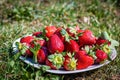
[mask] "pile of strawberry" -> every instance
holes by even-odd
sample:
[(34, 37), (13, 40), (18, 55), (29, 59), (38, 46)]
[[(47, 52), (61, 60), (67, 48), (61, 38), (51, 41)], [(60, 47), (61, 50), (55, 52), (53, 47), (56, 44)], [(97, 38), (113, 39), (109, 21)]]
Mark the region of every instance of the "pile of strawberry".
[(44, 64), (48, 66), (52, 69), (59, 69), (62, 67), (66, 70), (77, 70), (86, 68), (94, 64), (98, 64), (105, 61), (105, 60), (109, 60), (109, 59), (111, 52), (111, 40), (106, 32), (101, 33), (101, 36), (97, 37), (94, 36), (91, 30), (85, 29), (86, 30), (82, 30), (78, 27), (67, 27), (67, 28), (51, 26), (47, 26), (43, 31), (44, 32), (35, 32), (31, 35), (23, 37), (19, 40), (21, 41), (16, 43), (16, 44), (19, 50), (19, 53), (23, 56), (27, 57), (31, 57), (34, 61), (35, 63)]

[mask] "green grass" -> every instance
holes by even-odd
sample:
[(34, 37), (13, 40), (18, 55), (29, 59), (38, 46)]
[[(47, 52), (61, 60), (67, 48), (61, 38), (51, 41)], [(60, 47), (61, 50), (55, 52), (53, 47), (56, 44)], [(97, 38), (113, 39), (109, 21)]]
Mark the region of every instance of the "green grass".
[[(73, 26), (77, 25), (81, 28), (88, 28), (92, 30), (95, 34), (97, 37), (99, 32), (106, 30), (110, 35), (113, 39), (115, 39), (120, 42), (120, 16), (119, 7), (116, 7), (115, 3), (108, 0), (107, 2), (103, 2), (98, 0), (73, 0), (75, 1), (69, 0), (61, 0), (57, 1), (53, 0), (53, 1), (48, 0), (48, 2), (44, 2), (44, 1), (38, 3), (39, 0), (34, 1), (32, 0), (14, 1), (14, 3), (13, 4), (13, 0), (3, 0), (3, 1), (0, 6), (0, 57), (0, 79), (3, 80), (29, 80), (27, 79), (34, 80), (63, 80), (99, 80), (97, 79), (104, 80), (109, 80), (115, 78), (119, 79), (120, 73), (120, 47), (116, 47), (118, 55), (116, 59), (109, 64), (105, 66), (95, 70), (87, 72), (74, 74), (64, 75), (58, 75), (47, 73), (45, 73), (26, 64), (19, 60), (14, 60), (12, 56), (12, 45), (13, 41), (20, 37), (24, 36), (22, 35), (30, 34), (35, 31), (39, 31), (42, 30), (45, 26), (49, 25), (64, 26)], [(89, 19), (89, 24), (86, 22), (84, 22), (84, 17), (90, 18)], [(30, 8), (30, 10), (26, 10), (26, 8)], [(15, 8), (17, 11), (16, 13), (14, 10)], [(29, 15), (27, 15), (23, 13), (27, 13)], [(20, 10), (22, 7), (23, 11)], [(18, 16), (20, 17), (15, 17)]]

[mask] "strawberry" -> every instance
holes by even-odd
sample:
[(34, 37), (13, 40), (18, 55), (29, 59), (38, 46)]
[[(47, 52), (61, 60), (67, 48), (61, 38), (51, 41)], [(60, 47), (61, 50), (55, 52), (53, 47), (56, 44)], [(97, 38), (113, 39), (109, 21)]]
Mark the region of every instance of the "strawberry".
[(77, 59), (77, 68), (78, 70), (81, 69), (87, 68), (89, 66), (93, 64), (94, 64), (94, 59), (90, 56), (87, 55), (86, 51), (82, 50), (80, 51), (75, 54), (75, 58)]
[(37, 40), (33, 40), (30, 44), (31, 47), (33, 47), (37, 44), (39, 44), (42, 48), (42, 46), (46, 46), (46, 41), (43, 39), (35, 39)]
[(40, 63), (44, 63), (46, 59), (47, 54), (43, 49), (39, 49), (37, 53), (37, 62)]
[(103, 51), (98, 49), (97, 51), (96, 49), (96, 55), (97, 59), (96, 62), (99, 63), (102, 61), (106, 60), (108, 57), (107, 53), (106, 53)]
[(96, 41), (97, 46), (98, 45), (101, 45), (107, 43), (109, 46), (110, 44), (110, 42), (108, 40), (100, 38), (99, 37)]
[(50, 38), (55, 32), (57, 29), (55, 26), (47, 26), (45, 29), (45, 33), (46, 37)]
[(33, 56), (33, 53), (29, 50), (31, 49), (27, 49), (24, 55), (22, 56), (26, 56), (31, 57)]
[(34, 37), (32, 36), (28, 36), (24, 37), (20, 39), (20, 43), (24, 43), (28, 46), (30, 46), (30, 41), (31, 43), (34, 39)]
[(65, 57), (64, 63), (63, 66), (65, 70), (76, 70), (76, 68), (77, 62), (76, 64), (77, 60), (73, 57), (72, 58), (71, 53), (68, 53)]
[(48, 45), (48, 50), (49, 50), (51, 54), (52, 52), (52, 54), (56, 52), (61, 52), (59, 53), (63, 52), (64, 48), (64, 45), (60, 38), (55, 34), (51, 36), (48, 42), (47, 47)]
[(90, 30), (85, 30), (79, 37), (79, 46), (81, 47), (85, 45), (92, 45), (96, 43), (96, 38)]
[(30, 50), (33, 54), (33, 59), (37, 64), (37, 62), (40, 63), (45, 63), (46, 57), (47, 57), (47, 53), (42, 49), (40, 49), (30, 48)]
[(34, 32), (32, 35), (32, 36), (39, 37), (42, 35), (42, 32), (38, 31), (40, 32)]
[(55, 33), (55, 34), (59, 35), (58, 36), (62, 41), (63, 43), (65, 40), (65, 35), (64, 37), (65, 33), (62, 32), (63, 28), (59, 27), (59, 29), (58, 27)]
[(78, 52), (79, 51), (79, 47), (78, 43), (74, 40), (70, 40), (69, 42), (65, 42), (65, 50), (72, 53), (74, 52)]
[(49, 52), (47, 47), (46, 46), (42, 46), (41, 49), (44, 50), (44, 51), (47, 55), (48, 53)]
[(64, 60), (64, 58), (62, 54), (58, 54), (54, 53), (56, 54), (49, 55), (47, 59), (46, 60), (46, 65), (50, 66), (52, 70), (53, 69), (60, 69), (63, 64)]
[[(34, 40), (31, 44), (30, 48), (29, 49), (30, 49), (30, 51), (33, 53), (33, 59), (35, 62), (38, 62), (38, 63), (44, 63), (46, 59), (47, 54), (48, 53), (46, 49), (44, 48), (43, 43), (41, 43), (41, 40)], [(43, 41), (42, 42), (43, 42)]]

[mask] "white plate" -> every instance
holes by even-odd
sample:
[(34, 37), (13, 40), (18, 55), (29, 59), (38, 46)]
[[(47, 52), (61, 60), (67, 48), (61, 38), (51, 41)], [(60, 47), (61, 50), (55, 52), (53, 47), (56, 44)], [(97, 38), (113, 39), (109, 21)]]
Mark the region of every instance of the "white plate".
[[(71, 71), (67, 71), (63, 69), (59, 70), (51, 70), (53, 69), (49, 70), (46, 71), (51, 73), (58, 74), (66, 74), (77, 73), (84, 72), (96, 69), (101, 67), (109, 63), (110, 63), (110, 61), (106, 61), (102, 64), (98, 64), (90, 66), (89, 67), (84, 69)], [(34, 67), (39, 69), (41, 66), (41, 64), (35, 63), (32, 61), (32, 58), (26, 58), (22, 56), (20, 56), (20, 59), (24, 62)], [(15, 52), (19, 51), (18, 50), (16, 46), (15, 43), (20, 41), (20, 38), (16, 40), (13, 42), (12, 48), (13, 46), (13, 51)], [(114, 49), (112, 50), (111, 59), (114, 60), (116, 58), (117, 54), (116, 50)]]

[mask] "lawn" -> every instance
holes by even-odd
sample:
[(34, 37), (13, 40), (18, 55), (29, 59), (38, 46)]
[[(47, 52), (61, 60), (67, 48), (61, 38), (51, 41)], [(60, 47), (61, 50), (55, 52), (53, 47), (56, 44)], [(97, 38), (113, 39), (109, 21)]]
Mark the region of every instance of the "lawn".
[(118, 54), (115, 60), (113, 61), (109, 64), (98, 69), (86, 72), (74, 74), (64, 75), (59, 75), (48, 73), (46, 73), (40, 70), (34, 68), (28, 65), (27, 65), (20, 60), (14, 60), (12, 53), (13, 53), (12, 49), (12, 45), (13, 41), (20, 37), (27, 34), (31, 34), (33, 32), (37, 31), (41, 31), (45, 26), (52, 25), (59, 26), (57, 27), (64, 26), (74, 26), (78, 25), (80, 28), (85, 29), (87, 28), (93, 31), (96, 37), (102, 31), (107, 31), (112, 38), (120, 42), (120, 6), (117, 6), (116, 1), (108, 0), (18, 0), (20, 1), (14, 0), (1, 0), (0, 3), (0, 80), (120, 80), (120, 47), (116, 47), (117, 52)]

